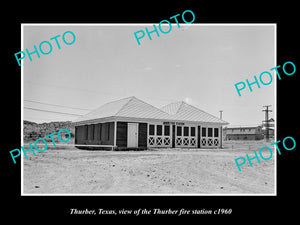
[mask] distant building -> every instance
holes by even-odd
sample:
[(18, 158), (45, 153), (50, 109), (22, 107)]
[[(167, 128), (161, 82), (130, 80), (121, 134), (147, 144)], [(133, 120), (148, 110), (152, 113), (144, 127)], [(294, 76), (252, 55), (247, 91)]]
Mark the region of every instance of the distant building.
[[(274, 135), (275, 133), (273, 128), (268, 128), (269, 136), (269, 138), (274, 138)], [(264, 126), (262, 129), (262, 133), (265, 138), (266, 136), (266, 129)]]
[(261, 126), (254, 126), (252, 127), (249, 126), (245, 127), (226, 127), (223, 129), (224, 139), (227, 140), (259, 140), (263, 139), (263, 135), (262, 128)]
[(265, 122), (267, 121), (263, 121), (262, 126), (262, 132), (265, 138), (266, 137), (266, 133), (268, 129), (269, 137), (270, 138), (274, 138), (274, 133), (275, 135), (274, 128), (274, 124), (275, 120), (272, 118), (268, 120), (268, 123)]

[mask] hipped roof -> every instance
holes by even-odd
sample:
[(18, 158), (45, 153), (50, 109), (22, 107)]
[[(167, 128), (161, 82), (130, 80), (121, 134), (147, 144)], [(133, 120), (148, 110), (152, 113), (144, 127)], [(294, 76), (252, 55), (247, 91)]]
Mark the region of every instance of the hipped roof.
[(172, 103), (161, 108), (164, 111), (168, 113), (173, 120), (196, 121), (203, 122), (205, 122), (226, 124), (228, 124), (227, 122), (220, 119), (200, 109), (186, 103), (186, 102), (181, 101), (179, 102)]
[(169, 115), (165, 112), (147, 103), (140, 100), (133, 96), (105, 104), (85, 115), (77, 119), (75, 122), (90, 120), (101, 118), (110, 117), (127, 117), (138, 118), (161, 119), (168, 119)]
[(172, 103), (159, 109), (133, 96), (105, 104), (85, 115), (80, 117), (73, 122), (81, 122), (94, 120), (102, 118), (113, 117), (122, 117), (142, 119), (168, 120), (183, 121), (203, 122), (223, 124), (228, 124), (227, 122), (220, 119), (214, 116), (199, 109), (184, 102), (180, 102)]

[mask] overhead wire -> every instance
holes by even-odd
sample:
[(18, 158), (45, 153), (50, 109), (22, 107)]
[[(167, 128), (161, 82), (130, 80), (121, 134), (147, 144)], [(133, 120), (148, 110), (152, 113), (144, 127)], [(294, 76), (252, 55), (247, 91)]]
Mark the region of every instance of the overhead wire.
[(69, 115), (78, 116), (82, 116), (83, 114), (68, 113), (56, 111), (48, 110), (40, 109), (29, 107), (24, 107), (24, 109), (26, 109), (38, 111), (47, 112), (61, 114)]
[(66, 106), (55, 104), (45, 103), (37, 101), (29, 100), (25, 100), (23, 101), (29, 102), (41, 104), (45, 105), (54, 106), (66, 108), (75, 109), (90, 111), (92, 109), (81, 108)]

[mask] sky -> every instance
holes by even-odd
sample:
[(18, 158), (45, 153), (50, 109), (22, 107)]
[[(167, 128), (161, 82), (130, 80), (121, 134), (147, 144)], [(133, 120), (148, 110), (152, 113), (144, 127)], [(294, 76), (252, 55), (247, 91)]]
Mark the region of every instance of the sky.
[[(187, 25), (182, 22), (179, 29), (176, 24), (172, 24), (172, 30), (166, 34), (159, 32), (159, 38), (155, 33), (151, 33), (152, 41), (146, 36), (140, 40), (139, 46), (133, 33), (146, 28), (151, 31), (154, 24), (130, 24), (124, 25), (100, 24), (96, 25), (88, 24), (59, 25), (39, 24), (23, 24), (22, 50), (34, 51), (34, 45), (38, 46), (43, 41), (49, 41), (52, 45), (52, 52), (47, 55), (40, 54), (40, 58), (35, 54), (31, 55), (32, 61), (26, 56), (22, 61), (23, 91), (23, 119), (39, 123), (44, 122), (74, 120), (78, 117), (108, 102), (131, 96), (134, 96), (159, 108), (172, 102), (179, 101), (184, 101), (218, 117), (222, 109), (222, 119), (228, 122), (230, 126), (241, 125), (259, 125), (264, 120), (263, 105), (272, 105), (270, 117), (274, 118), (275, 104), (275, 80), (269, 85), (253, 86), (253, 92), (249, 91), (248, 87), (242, 91), (239, 98), (234, 85), (247, 79), (252, 83), (255, 74), (258, 78), (262, 71), (270, 71), (275, 79), (275, 72), (269, 69), (275, 67), (275, 26), (271, 24), (267, 25), (231, 24), (224, 25), (212, 24), (191, 24)], [(72, 31), (76, 38), (74, 44), (66, 45), (62, 39), (62, 35), (67, 31)], [(54, 40), (49, 40), (57, 35), (61, 50), (57, 46)], [(66, 41), (71, 42), (73, 37), (69, 34), (65, 34)], [(42, 45), (45, 52), (49, 50), (47, 44)], [(164, 31), (169, 28), (163, 26)], [(269, 78), (264, 77), (266, 83)]]

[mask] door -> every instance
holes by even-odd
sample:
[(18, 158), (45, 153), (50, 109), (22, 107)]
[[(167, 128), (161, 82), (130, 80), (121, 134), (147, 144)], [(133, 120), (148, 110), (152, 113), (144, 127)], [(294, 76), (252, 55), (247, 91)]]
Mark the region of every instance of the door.
[(127, 147), (138, 147), (138, 123), (128, 123), (127, 140)]

